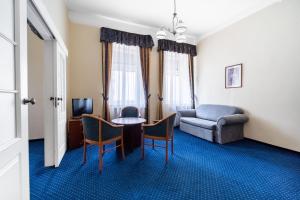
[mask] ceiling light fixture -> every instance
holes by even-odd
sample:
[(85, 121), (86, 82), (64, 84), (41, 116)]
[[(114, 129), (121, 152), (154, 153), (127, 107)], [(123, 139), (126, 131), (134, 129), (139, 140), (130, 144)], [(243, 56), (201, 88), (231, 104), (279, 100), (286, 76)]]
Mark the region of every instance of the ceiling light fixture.
[(182, 43), (186, 41), (186, 36), (183, 34), (186, 32), (187, 28), (183, 21), (182, 20), (178, 18), (178, 15), (176, 9), (176, 0), (174, 0), (174, 10), (172, 22), (172, 29), (168, 28), (166, 28), (163, 26), (157, 31), (156, 35), (157, 39), (165, 39), (167, 35), (167, 32), (171, 33), (175, 38), (175, 41), (178, 43)]

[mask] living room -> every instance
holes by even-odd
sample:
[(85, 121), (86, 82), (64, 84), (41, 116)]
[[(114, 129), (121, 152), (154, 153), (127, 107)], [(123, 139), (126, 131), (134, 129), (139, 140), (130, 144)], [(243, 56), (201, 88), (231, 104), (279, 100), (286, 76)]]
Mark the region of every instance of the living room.
[[(1, 191), (6, 199), (203, 199), (300, 199), (300, 130), (299, 125), (300, 113), (299, 72), (300, 60), (298, 54), (300, 50), (300, 0), (263, 0), (187, 1), (179, 0), (157, 1), (133, 0), (129, 1), (81, 0), (29, 0), (41, 18), (39, 23), (27, 16), (26, 31), (28, 47), (28, 76), (15, 76), (18, 84), (23, 81), (31, 83), (34, 78), (40, 82), (26, 85), (29, 92), (27, 101), (16, 101), (15, 105), (18, 109), (18, 102), (29, 109), (28, 131), (21, 129), (25, 142), (18, 149), (21, 158), (28, 161), (20, 162), (22, 170), (18, 179), (11, 178), (17, 162), (12, 153), (7, 156), (5, 151), (0, 148), (0, 153), (5, 159), (0, 164), (0, 184), (7, 182), (9, 190)], [(48, 44), (59, 44), (50, 52), (62, 52), (61, 56), (65, 59), (65, 79), (59, 76), (59, 62), (55, 64), (56, 55), (43, 62), (39, 59), (46, 48), (40, 45), (41, 41)], [(31, 93), (33, 88), (50, 82), (58, 88), (51, 97), (44, 93), (38, 98)], [(56, 75), (43, 78), (34, 74), (39, 67), (50, 70), (53, 57), (53, 68)], [(25, 112), (16, 110), (17, 128), (22, 121)], [(0, 37), (19, 47), (0, 29)], [(36, 109), (42, 100), (44, 106), (35, 115), (30, 114), (32, 109)], [(45, 38), (42, 29), (48, 29), (52, 34), (51, 40)], [(4, 89), (8, 84), (0, 81), (0, 94), (8, 91)], [(14, 184), (21, 179), (19, 192), (13, 192)], [(11, 140), (2, 140), (0, 146), (13, 145)], [(7, 120), (3, 114), (1, 127), (5, 130)], [(32, 128), (42, 124), (43, 128), (38, 131)], [(8, 92), (12, 93), (23, 90), (16, 89)], [(9, 112), (3, 105), (4, 112)]]
[[(292, 26), (292, 21), (297, 18), (292, 14), (296, 13), (297, 6), (293, 6), (292, 3), (283, 1), (245, 18), (197, 42), (197, 57), (195, 61), (195, 95), (198, 100), (197, 104), (219, 104), (239, 106), (246, 111), (250, 119), (245, 128), (245, 137), (296, 151), (299, 151), (297, 117), (300, 111), (295, 106), (299, 98), (297, 92), (298, 85), (296, 81), (298, 69), (295, 59), (298, 46), (296, 44), (297, 32)], [(131, 26), (109, 21), (97, 16), (89, 16), (70, 11), (70, 41), (71, 45), (70, 72), (71, 97), (91, 97), (96, 100), (94, 103), (96, 114), (102, 114), (103, 103), (101, 94), (102, 88), (101, 66), (101, 47), (99, 43), (99, 27), (106, 26), (113, 28), (122, 27), (121, 30), (135, 33), (156, 35), (147, 28)], [(158, 97), (158, 64), (159, 60), (156, 46), (151, 50), (150, 75), (150, 121), (156, 120), (158, 116), (157, 109)], [(243, 87), (239, 89), (225, 89), (225, 66), (243, 63)], [(190, 43), (195, 42), (198, 38), (190, 38)], [(281, 82), (280, 76), (288, 78)], [(71, 106), (68, 113), (71, 115)], [(285, 10), (289, 8), (294, 10)]]

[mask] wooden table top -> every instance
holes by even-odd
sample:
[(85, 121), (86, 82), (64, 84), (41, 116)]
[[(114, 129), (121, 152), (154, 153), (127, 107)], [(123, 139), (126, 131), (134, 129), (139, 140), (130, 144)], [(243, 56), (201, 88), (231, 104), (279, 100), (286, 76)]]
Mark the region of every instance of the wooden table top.
[(112, 120), (112, 123), (120, 125), (130, 125), (141, 124), (147, 121), (143, 118), (131, 117), (127, 117), (125, 118), (117, 118)]

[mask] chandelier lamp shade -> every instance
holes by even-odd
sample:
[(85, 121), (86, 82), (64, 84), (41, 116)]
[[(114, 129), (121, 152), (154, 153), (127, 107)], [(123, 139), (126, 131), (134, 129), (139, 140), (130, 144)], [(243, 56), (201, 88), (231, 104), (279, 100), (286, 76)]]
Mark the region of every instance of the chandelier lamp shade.
[(186, 32), (187, 28), (182, 20), (179, 20), (177, 24), (175, 29), (177, 33), (181, 34), (185, 32)]
[(158, 31), (157, 31), (156, 35), (157, 39), (165, 39), (167, 35), (164, 29), (164, 27), (163, 27)]
[(186, 36), (182, 34), (179, 34), (179, 33), (175, 35), (175, 39), (177, 43), (182, 43), (186, 41)]
[(184, 33), (186, 32), (187, 28), (183, 21), (184, 20), (179, 19), (176, 9), (176, 0), (174, 0), (174, 10), (172, 22), (172, 28), (167, 28), (163, 26), (157, 31), (156, 35), (157, 39), (166, 39), (167, 35), (167, 33), (169, 33), (173, 35), (174, 38), (175, 36), (175, 41), (178, 43), (182, 43), (186, 41), (186, 36)]

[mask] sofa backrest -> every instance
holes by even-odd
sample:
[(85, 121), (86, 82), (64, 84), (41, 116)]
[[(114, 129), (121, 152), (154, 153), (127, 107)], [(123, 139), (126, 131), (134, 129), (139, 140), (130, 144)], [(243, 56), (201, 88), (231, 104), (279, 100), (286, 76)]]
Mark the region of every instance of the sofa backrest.
[(237, 107), (224, 105), (203, 104), (202, 104), (196, 110), (196, 114), (197, 118), (199, 118), (213, 121), (217, 121), (218, 119), (219, 118), (223, 116), (237, 114), (243, 114), (243, 110)]

